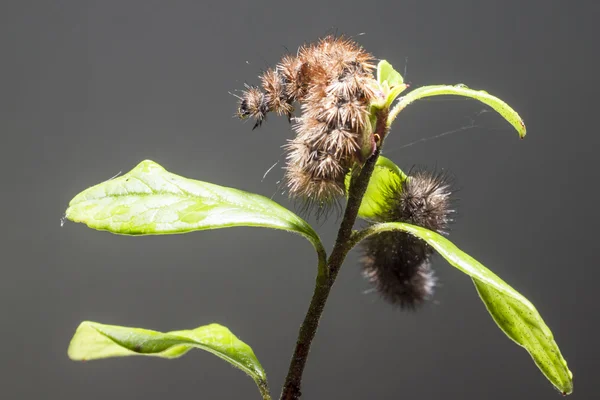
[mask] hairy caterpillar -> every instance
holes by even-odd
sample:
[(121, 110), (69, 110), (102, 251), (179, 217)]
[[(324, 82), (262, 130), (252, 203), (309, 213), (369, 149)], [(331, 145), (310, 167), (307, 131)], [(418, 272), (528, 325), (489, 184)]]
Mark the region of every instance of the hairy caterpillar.
[(247, 87), (240, 97), (237, 114), (242, 119), (251, 118), (255, 120), (254, 129), (262, 124), (269, 112), (286, 116), (291, 120), (296, 104), (300, 105), (300, 115), (294, 119), (293, 129), (297, 135), (284, 146), (287, 153), (285, 179), (290, 196), (322, 208), (334, 203), (345, 192), (344, 177), (353, 165), (362, 160), (363, 149), (371, 145), (369, 114), (369, 105), (377, 90), (373, 72), (374, 66), (371, 62), (373, 57), (352, 40), (341, 37), (328, 36), (315, 43), (300, 47), (296, 55), (285, 55), (275, 67), (267, 70), (260, 77), (261, 87)]

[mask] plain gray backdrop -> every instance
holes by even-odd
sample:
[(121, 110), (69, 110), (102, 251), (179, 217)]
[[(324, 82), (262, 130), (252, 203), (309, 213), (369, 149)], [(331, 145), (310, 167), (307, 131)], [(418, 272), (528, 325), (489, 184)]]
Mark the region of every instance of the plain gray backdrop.
[[(252, 346), (268, 373), (275, 398), (280, 392), (299, 326), (311, 296), (316, 269), (313, 248), (299, 236), (263, 229), (237, 228), (163, 237), (123, 237), (60, 221), (70, 199), (81, 190), (128, 170), (144, 159), (153, 159), (177, 174), (268, 195), (292, 209), (295, 205), (277, 191), (281, 163), (262, 180), (264, 172), (281, 158), (283, 143), (293, 135), (286, 120), (272, 116), (260, 130), (232, 118), (237, 101), (230, 93), (257, 82), (256, 76), (286, 52), (333, 31), (352, 35), (376, 57), (388, 59), (414, 85), (463, 83), (499, 96), (515, 108), (528, 124), (528, 136), (522, 141), (507, 123), (479, 102), (454, 98), (424, 101), (409, 106), (396, 121), (383, 152), (405, 169), (417, 164), (447, 169), (457, 177), (459, 215), (449, 238), (509, 282), (535, 304), (550, 327), (575, 376), (574, 399), (597, 398), (598, 361), (598, 172), (599, 6), (590, 1), (296, 1), (3, 1), (0, 5), (0, 139), (2, 234), (0, 293), (0, 397), (4, 399), (259, 399), (252, 380), (211, 354), (195, 351), (175, 361), (139, 357), (76, 363), (67, 359), (66, 348), (75, 329), (82, 319), (161, 330), (189, 329), (215, 321), (225, 325)], [(499, 331), (479, 300), (469, 279), (437, 257), (434, 264), (440, 284), (433, 300), (417, 313), (402, 312), (383, 302), (360, 275), (357, 252), (351, 252), (329, 299), (306, 369), (303, 390), (305, 399), (551, 399), (560, 397), (524, 352)], [(338, 221), (333, 218), (317, 226), (328, 249), (332, 246)], [(451, 131), (455, 133), (405, 147), (409, 142)]]

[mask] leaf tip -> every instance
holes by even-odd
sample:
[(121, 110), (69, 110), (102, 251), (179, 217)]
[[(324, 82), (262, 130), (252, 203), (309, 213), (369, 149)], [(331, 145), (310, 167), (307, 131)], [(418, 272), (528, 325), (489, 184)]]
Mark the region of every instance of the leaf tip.
[(79, 358), (77, 357), (75, 352), (72, 350), (72, 346), (68, 346), (70, 347), (67, 350), (67, 355), (70, 360), (75, 361), (85, 361), (85, 359), (83, 358)]
[(166, 169), (159, 164), (151, 160), (147, 159), (142, 161), (134, 168), (134, 170), (138, 170), (144, 172), (150, 172), (156, 170), (162, 171)]
[(521, 128), (519, 131), (519, 135), (520, 139), (524, 139), (526, 135), (526, 126), (523, 120), (519, 118), (519, 123)]
[[(61, 228), (67, 220), (70, 221), (75, 222), (77, 221), (73, 221), (72, 212), (72, 206), (70, 205), (66, 210), (64, 215), (61, 219)], [(71, 200), (70, 204), (73, 203), (73, 200)]]
[(561, 389), (560, 391), (563, 397), (565, 397), (572, 394), (573, 392), (573, 386), (572, 381), (569, 381), (569, 383), (568, 387)]
[(566, 370), (567, 370), (568, 379), (567, 384), (566, 386), (562, 388), (561, 392), (563, 396), (566, 396), (572, 394), (573, 390), (573, 374), (569, 369), (567, 365), (566, 360), (562, 359), (564, 365)]
[(383, 72), (385, 68), (391, 67), (391, 64), (386, 60), (380, 60), (380, 61), (377, 66), (377, 75), (379, 83), (382, 83), (383, 80), (382, 73)]
[(88, 327), (92, 327), (93, 322), (89, 321), (82, 321), (78, 326), (75, 331), (72, 337), (67, 350), (67, 354), (69, 358), (74, 361), (86, 361), (86, 357), (82, 351), (81, 340), (80, 341), (82, 334), (86, 331)]

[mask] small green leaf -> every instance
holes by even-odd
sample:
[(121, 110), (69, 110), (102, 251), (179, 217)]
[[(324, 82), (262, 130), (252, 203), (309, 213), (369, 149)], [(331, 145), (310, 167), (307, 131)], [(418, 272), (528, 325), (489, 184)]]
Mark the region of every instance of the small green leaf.
[[(384, 193), (385, 189), (391, 186), (393, 187), (403, 181), (407, 178), (403, 171), (394, 163), (385, 157), (379, 156), (376, 165), (361, 203), (358, 214), (358, 217), (369, 220), (376, 220), (378, 216), (382, 214), (382, 208), (384, 204)], [(349, 192), (349, 188), (351, 176), (351, 171), (346, 177), (345, 181), (347, 192)]]
[(460, 83), (459, 85), (438, 85), (421, 87), (412, 91), (406, 95), (400, 98), (398, 102), (391, 111), (388, 120), (388, 126), (391, 125), (399, 113), (408, 105), (416, 100), (431, 96), (446, 95), (457, 95), (476, 99), (491, 107), (506, 119), (517, 131), (522, 139), (526, 134), (526, 128), (524, 123), (519, 114), (503, 101), (496, 97), (491, 95), (484, 91), (479, 91), (470, 89)]
[(407, 232), (425, 241), (431, 246), (452, 265), (473, 278), (477, 289), (488, 310), (500, 328), (515, 342), (526, 349), (542, 372), (559, 391), (564, 394), (570, 394), (573, 388), (572, 375), (555, 341), (551, 332), (532, 303), (476, 260), (456, 247), (451, 241), (436, 233), (420, 227), (404, 223), (391, 222), (374, 225), (358, 233), (355, 238), (355, 242), (370, 235), (391, 230), (399, 230)]
[(377, 67), (377, 77), (378, 81), (382, 86), (386, 84), (388, 88), (392, 89), (391, 88), (402, 85), (404, 83), (403, 78), (400, 73), (395, 70), (390, 63), (385, 60), (381, 60)]
[(386, 100), (378, 107), (389, 108), (398, 95), (404, 91), (408, 86), (404, 83), (403, 78), (400, 73), (395, 70), (390, 63), (385, 60), (379, 62), (377, 69), (377, 76), (380, 87)]
[(295, 214), (266, 197), (208, 183), (185, 178), (166, 171), (161, 165), (147, 159), (139, 164), (127, 174), (92, 187), (78, 194), (70, 203), (65, 215), (71, 221), (85, 223), (91, 228), (130, 235), (171, 234), (202, 230), (241, 226), (254, 226), (280, 229), (301, 234), (309, 240), (317, 250), (320, 258), (324, 258), (324, 250), (318, 235), (309, 224)]
[(113, 357), (132, 356), (136, 355), (151, 356), (170, 359), (180, 357), (193, 348), (205, 350), (225, 360), (246, 373), (255, 381), (264, 399), (270, 399), (265, 371), (262, 367), (251, 348), (230, 332), (227, 328), (217, 324), (202, 326), (192, 330), (175, 331), (166, 333), (143, 329), (108, 325), (86, 321), (80, 324), (71, 341), (68, 350), (68, 355), (72, 360), (83, 361)]

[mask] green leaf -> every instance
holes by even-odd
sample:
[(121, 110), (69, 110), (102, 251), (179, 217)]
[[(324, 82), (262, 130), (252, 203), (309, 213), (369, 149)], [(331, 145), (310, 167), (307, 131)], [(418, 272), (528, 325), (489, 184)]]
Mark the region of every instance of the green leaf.
[(400, 73), (395, 70), (390, 63), (385, 60), (381, 60), (377, 67), (377, 78), (379, 83), (383, 86), (387, 84), (387, 87), (390, 88), (404, 84), (403, 78)]
[(389, 108), (398, 95), (404, 91), (408, 86), (404, 82), (403, 78), (400, 73), (395, 70), (390, 63), (385, 60), (381, 60), (377, 67), (377, 76), (380, 88), (384, 94), (385, 102), (381, 105), (378, 106), (384, 108)]
[(420, 227), (404, 223), (394, 222), (374, 225), (358, 233), (353, 241), (357, 242), (370, 235), (391, 230), (399, 230), (407, 232), (425, 241), (431, 246), (453, 266), (472, 277), (478, 291), (488, 310), (500, 328), (515, 342), (526, 349), (542, 372), (559, 391), (564, 394), (571, 394), (573, 387), (572, 376), (551, 332), (532, 303), (476, 260), (462, 251), (446, 238), (436, 233)]
[(401, 97), (390, 113), (388, 120), (388, 126), (391, 125), (399, 113), (408, 105), (416, 100), (431, 96), (446, 95), (457, 95), (472, 98), (478, 100), (491, 107), (506, 119), (517, 131), (522, 139), (526, 134), (526, 128), (524, 123), (519, 114), (503, 101), (496, 97), (491, 95), (484, 91), (479, 91), (470, 89), (460, 83), (459, 85), (438, 85), (421, 87), (412, 91), (405, 96)]
[[(358, 217), (369, 220), (377, 220), (377, 216), (382, 215), (382, 208), (384, 204), (384, 195), (386, 188), (395, 186), (407, 178), (403, 171), (394, 163), (385, 157), (379, 156), (376, 165), (361, 203), (358, 214)], [(346, 177), (345, 181), (347, 192), (349, 192), (349, 188), (351, 176), (351, 171)]]
[(543, 373), (557, 388), (564, 395), (570, 394), (573, 390), (572, 375), (553, 338), (552, 333), (535, 310), (524, 306), (513, 297), (505, 295), (493, 287), (485, 284), (473, 278), (473, 280), (480, 297), (496, 323), (505, 334), (515, 342), (529, 351), (534, 361)]
[(251, 348), (230, 332), (227, 328), (217, 324), (202, 326), (192, 330), (184, 330), (165, 333), (143, 329), (108, 325), (86, 321), (80, 324), (71, 341), (68, 350), (68, 355), (72, 360), (83, 361), (114, 357), (132, 356), (136, 355), (151, 356), (170, 359), (180, 357), (193, 348), (205, 350), (225, 360), (246, 373), (255, 381), (264, 399), (270, 399), (265, 371), (262, 367)]
[(318, 235), (309, 224), (295, 214), (266, 197), (208, 183), (185, 178), (166, 171), (161, 165), (147, 159), (139, 164), (127, 174), (92, 187), (78, 194), (70, 203), (65, 215), (71, 221), (85, 223), (91, 228), (129, 235), (170, 234), (238, 226), (254, 226), (280, 229), (297, 233), (307, 238), (317, 250), (320, 258), (324, 258), (324, 250)]

